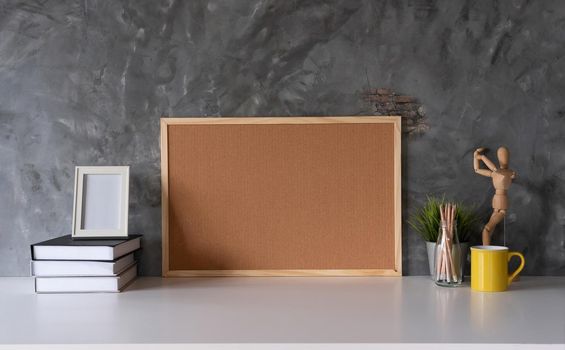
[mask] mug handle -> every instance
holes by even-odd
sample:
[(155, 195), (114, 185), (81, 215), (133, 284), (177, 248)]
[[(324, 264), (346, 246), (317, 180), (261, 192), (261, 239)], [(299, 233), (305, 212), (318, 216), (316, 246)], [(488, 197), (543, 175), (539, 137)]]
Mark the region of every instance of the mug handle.
[(508, 262), (514, 256), (520, 257), (521, 261), (521, 262), (519, 266), (513, 273), (509, 275), (508, 280), (508, 285), (510, 285), (510, 284), (521, 271), (524, 268), (525, 264), (525, 260), (524, 255), (518, 252), (509, 252), (508, 255)]

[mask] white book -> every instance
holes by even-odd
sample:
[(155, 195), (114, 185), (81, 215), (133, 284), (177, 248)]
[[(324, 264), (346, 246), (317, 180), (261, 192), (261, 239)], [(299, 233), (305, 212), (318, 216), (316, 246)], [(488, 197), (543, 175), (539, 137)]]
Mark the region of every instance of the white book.
[(141, 235), (130, 235), (127, 239), (81, 240), (73, 239), (68, 235), (35, 244), (31, 246), (33, 260), (95, 260), (112, 261), (127, 254), (139, 249), (141, 245)]
[(132, 253), (113, 261), (82, 261), (60, 260), (37, 260), (31, 261), (31, 275), (40, 277), (49, 276), (113, 276), (117, 275), (134, 263), (134, 254)]
[(95, 277), (35, 277), (35, 289), (36, 293), (77, 293), (100, 292), (119, 292), (137, 277), (137, 265), (135, 264), (117, 276)]

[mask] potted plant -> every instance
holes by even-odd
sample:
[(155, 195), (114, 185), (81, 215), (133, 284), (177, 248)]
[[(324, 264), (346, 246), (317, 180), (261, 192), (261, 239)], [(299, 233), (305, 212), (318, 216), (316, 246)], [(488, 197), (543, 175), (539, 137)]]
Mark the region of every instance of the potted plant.
[[(440, 198), (428, 196), (426, 202), (421, 208), (411, 215), (408, 224), (423, 238), (426, 243), (430, 273), (432, 276), (434, 271), (434, 256), (435, 246), (438, 238), (440, 226), (440, 205), (445, 204), (446, 201), (444, 197)], [(467, 260), (468, 248), (468, 243), (471, 237), (476, 232), (476, 227), (479, 220), (474, 208), (466, 206), (460, 203), (457, 203), (455, 218), (456, 218), (456, 226), (462, 254), (462, 264)]]

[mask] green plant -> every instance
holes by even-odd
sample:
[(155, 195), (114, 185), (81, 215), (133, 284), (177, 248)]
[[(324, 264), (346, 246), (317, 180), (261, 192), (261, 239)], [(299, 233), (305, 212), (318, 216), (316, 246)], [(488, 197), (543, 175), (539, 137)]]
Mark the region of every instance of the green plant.
[[(436, 242), (438, 237), (440, 222), (440, 205), (446, 203), (445, 197), (440, 198), (428, 196), (424, 205), (409, 217), (408, 223), (425, 241), (432, 242)], [(473, 234), (475, 234), (479, 218), (474, 208), (466, 206), (461, 203), (457, 203), (456, 215), (458, 237), (460, 242), (468, 242)]]

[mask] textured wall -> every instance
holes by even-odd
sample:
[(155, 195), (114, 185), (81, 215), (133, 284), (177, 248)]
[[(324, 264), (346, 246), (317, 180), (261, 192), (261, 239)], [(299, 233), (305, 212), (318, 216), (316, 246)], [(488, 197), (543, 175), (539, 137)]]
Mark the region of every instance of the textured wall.
[[(131, 165), (130, 231), (146, 235), (141, 267), (142, 274), (160, 274), (160, 190), (158, 126), (159, 116), (284, 115), (359, 115), (371, 113), (373, 107), (362, 98), (362, 91), (383, 86), (416, 98), (424, 106), (428, 129), (423, 134), (405, 136), (403, 144), (403, 202), (405, 216), (424, 200), (426, 193), (445, 193), (450, 197), (478, 204), (487, 219), (492, 192), (488, 179), (473, 174), (471, 157), (475, 147), (507, 145), (512, 152), (511, 165), (520, 174), (510, 191), (511, 206), (507, 222), (507, 241), (511, 248), (526, 252), (526, 273), (565, 275), (565, 6), (562, 1), (270, 1), (93, 1), (1, 1), (0, 5), (0, 275), (28, 275), (29, 244), (70, 232), (74, 165)], [(404, 237), (404, 273), (411, 274), (427, 273), (424, 243), (405, 226)]]

